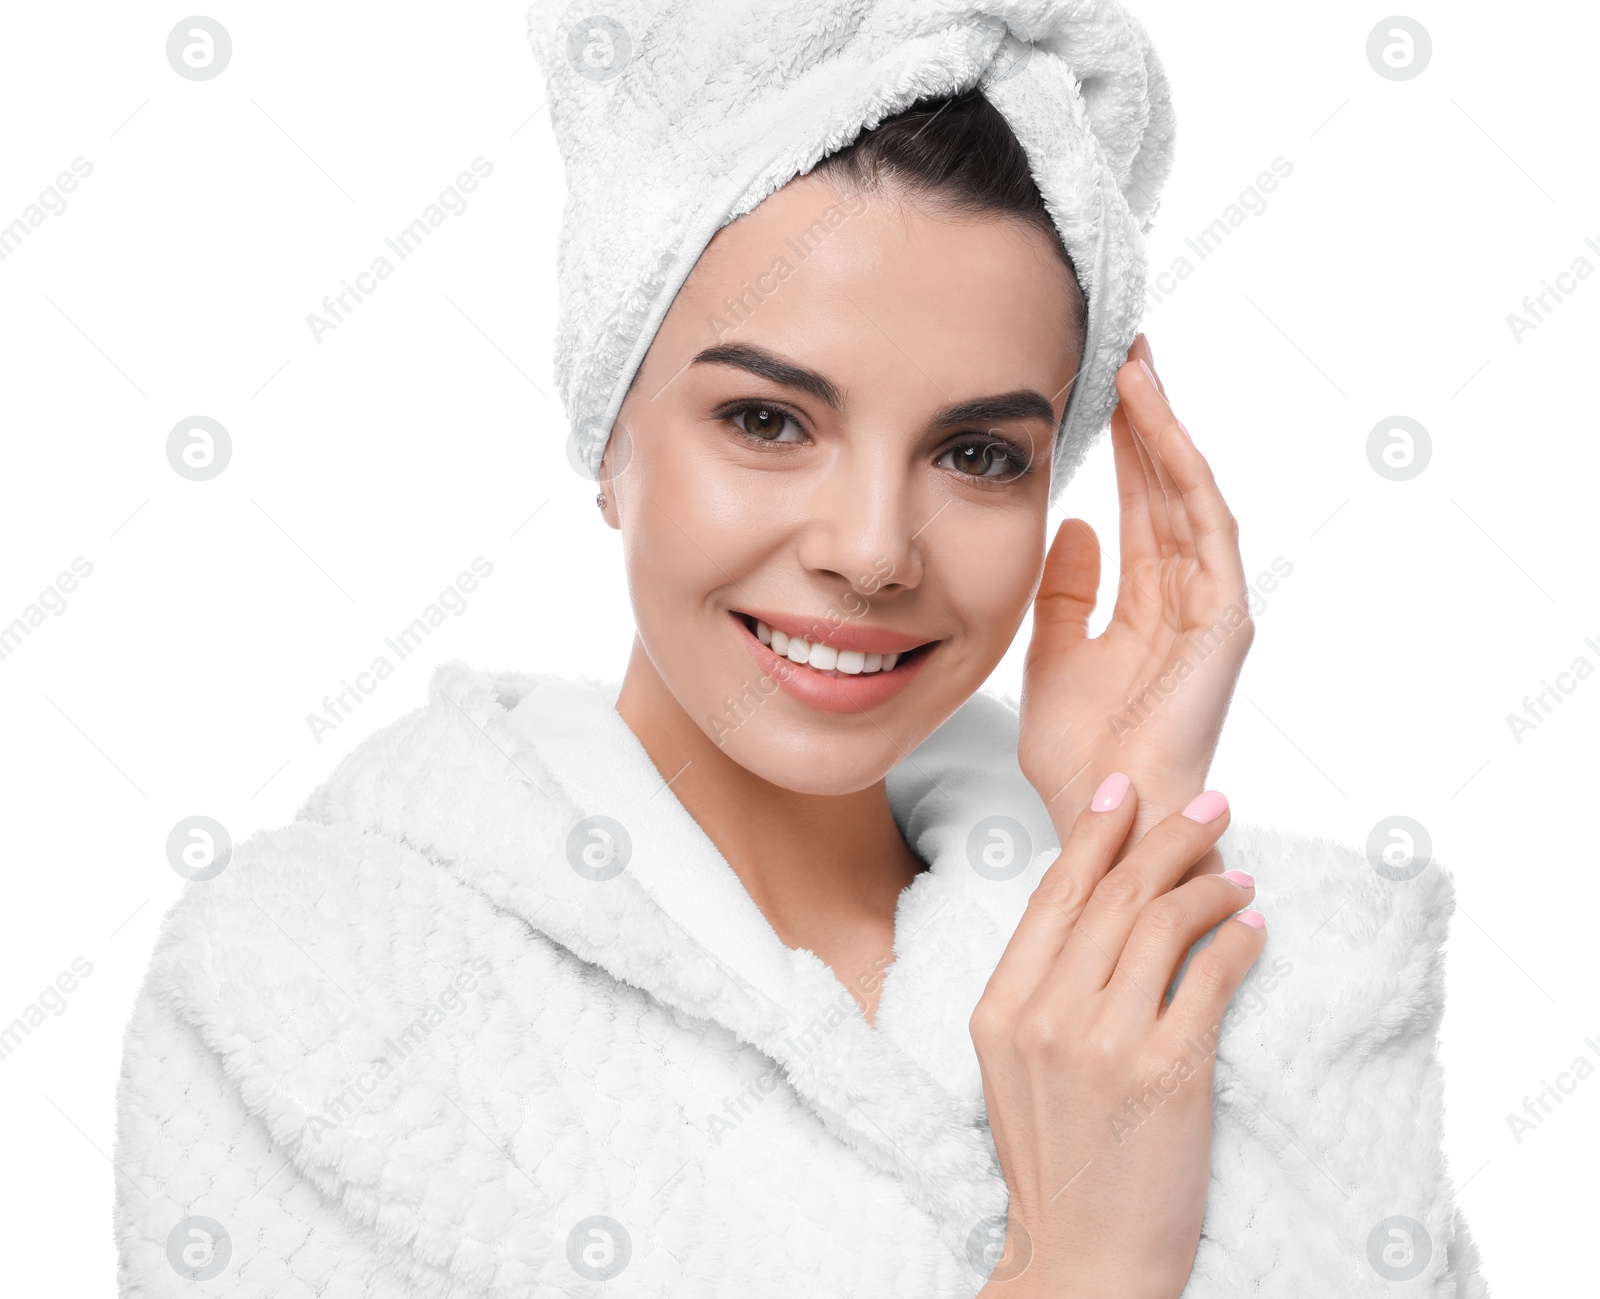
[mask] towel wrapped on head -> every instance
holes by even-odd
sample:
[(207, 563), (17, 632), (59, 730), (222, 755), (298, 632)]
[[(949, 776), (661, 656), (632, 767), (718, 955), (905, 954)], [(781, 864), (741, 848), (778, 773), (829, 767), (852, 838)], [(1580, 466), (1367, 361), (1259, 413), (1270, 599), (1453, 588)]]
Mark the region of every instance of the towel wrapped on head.
[(677, 292), (716, 232), (871, 127), (924, 98), (979, 88), (1012, 127), (1086, 295), (1088, 328), (1083, 360), (1058, 434), (1051, 479), (1052, 502), (1108, 424), (1117, 400), (1114, 377), (1139, 329), (1147, 266), (1144, 242), (1172, 164), (1174, 128), (1169, 82), (1141, 24), (1116, 0), (535, 0), (528, 12), (528, 36), (545, 77), (552, 123), (568, 177), (558, 265), (557, 379), (568, 417), (572, 461), (593, 477), (630, 384)]

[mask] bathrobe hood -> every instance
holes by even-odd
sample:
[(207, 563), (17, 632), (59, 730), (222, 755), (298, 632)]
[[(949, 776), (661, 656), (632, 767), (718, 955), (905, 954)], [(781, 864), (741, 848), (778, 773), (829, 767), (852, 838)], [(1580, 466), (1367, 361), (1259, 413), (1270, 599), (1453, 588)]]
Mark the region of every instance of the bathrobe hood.
[[(974, 1295), (983, 1285), (1008, 1197), (989, 1132), (968, 1017), (1057, 844), (1043, 805), (1016, 767), (1016, 711), (980, 692), (888, 776), (889, 803), (910, 845), (930, 867), (902, 892), (875, 1027), (816, 954), (784, 945), (613, 708), (616, 685), (443, 664), (433, 675), (427, 704), (369, 737), (310, 795), (293, 824), (250, 836), (217, 878), (189, 884), (168, 915), (128, 1035), (119, 1101), (117, 1226), (124, 1294), (193, 1293), (171, 1258), (184, 1239), (226, 1240), (234, 1294), (848, 1294)], [(1482, 1295), (1475, 1251), (1453, 1201), (1440, 1147), (1442, 1084), (1434, 1043), (1443, 997), (1440, 949), (1454, 897), (1437, 862), (1409, 882), (1381, 878), (1361, 855), (1329, 841), (1234, 823), (1219, 845), (1229, 864), (1255, 873), (1269, 941), (1217, 1044), (1215, 1143), (1205, 1229), (1188, 1294), (1388, 1294), (1394, 1222), (1408, 1235), (1419, 1295)]]

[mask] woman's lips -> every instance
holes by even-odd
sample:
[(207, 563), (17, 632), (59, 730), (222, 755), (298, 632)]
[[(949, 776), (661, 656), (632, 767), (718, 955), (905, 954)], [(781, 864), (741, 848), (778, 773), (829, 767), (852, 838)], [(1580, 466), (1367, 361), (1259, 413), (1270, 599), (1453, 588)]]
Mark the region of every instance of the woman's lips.
[(766, 623), (772, 629), (784, 632), (789, 637), (801, 637), (809, 643), (822, 642), (837, 649), (883, 654), (905, 652), (930, 642), (902, 633), (850, 624), (842, 620), (819, 620), (753, 608), (733, 611), (737, 614)]
[[(805, 705), (827, 712), (845, 713), (865, 711), (883, 704), (907, 687), (937, 650), (940, 642), (918, 642), (896, 634), (860, 628), (830, 628), (825, 642), (839, 648), (855, 648), (864, 642), (906, 644), (906, 649), (886, 651), (902, 655), (891, 670), (856, 675), (819, 671), (778, 654), (760, 641), (743, 615), (730, 611), (730, 619), (747, 651), (766, 675), (774, 679), (785, 693)], [(859, 633), (846, 644), (842, 634), (846, 631)], [(784, 622), (799, 625), (779, 614), (779, 631)]]

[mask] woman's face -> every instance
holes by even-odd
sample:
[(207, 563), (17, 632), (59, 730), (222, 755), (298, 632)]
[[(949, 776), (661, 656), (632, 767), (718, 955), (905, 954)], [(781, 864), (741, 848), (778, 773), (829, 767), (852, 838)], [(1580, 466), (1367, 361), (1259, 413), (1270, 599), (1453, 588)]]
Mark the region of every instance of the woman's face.
[(1078, 367), (1077, 284), (1044, 233), (1013, 219), (938, 213), (888, 190), (848, 197), (823, 178), (798, 177), (717, 234), (669, 309), (619, 415), (601, 470), (608, 522), (620, 528), (640, 644), (624, 692), (689, 737), (691, 725), (751, 773), (784, 788), (815, 794), (853, 793), (878, 781), (980, 687), (1010, 645), (1041, 580), (1052, 443)]

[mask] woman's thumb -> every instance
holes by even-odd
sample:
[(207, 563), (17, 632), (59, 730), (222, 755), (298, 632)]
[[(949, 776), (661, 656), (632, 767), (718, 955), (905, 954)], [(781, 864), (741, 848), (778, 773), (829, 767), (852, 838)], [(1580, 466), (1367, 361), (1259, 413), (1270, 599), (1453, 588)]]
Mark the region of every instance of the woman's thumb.
[(1069, 518), (1061, 524), (1047, 554), (1043, 574), (1033, 610), (1033, 635), (1036, 646), (1042, 637), (1058, 645), (1087, 637), (1088, 620), (1096, 605), (1101, 569), (1098, 539), (1092, 527), (1083, 519)]

